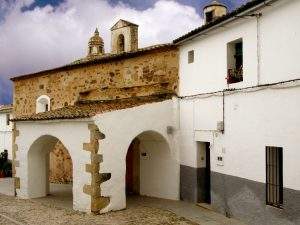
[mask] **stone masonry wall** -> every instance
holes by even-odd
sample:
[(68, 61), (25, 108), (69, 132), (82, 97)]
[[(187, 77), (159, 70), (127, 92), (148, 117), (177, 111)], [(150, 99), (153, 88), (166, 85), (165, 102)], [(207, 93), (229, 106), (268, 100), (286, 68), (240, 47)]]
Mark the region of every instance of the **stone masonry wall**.
[[(29, 115), (34, 114), (36, 110), (36, 99), (42, 95), (46, 95), (50, 97), (51, 101), (51, 110), (74, 104), (80, 97), (86, 99), (91, 95), (93, 100), (104, 98), (119, 98), (140, 95), (145, 95), (167, 91), (176, 92), (178, 84), (178, 52), (177, 47), (172, 47), (157, 49), (141, 53), (137, 56), (130, 58), (117, 60), (79, 67), (63, 71), (46, 73), (42, 76), (28, 78), (14, 81), (14, 116)], [(79, 94), (84, 92), (84, 96)]]
[(50, 170), (49, 179), (51, 183), (68, 183), (72, 182), (73, 179), (72, 174), (72, 168), (73, 166), (71, 157), (67, 150), (61, 142), (59, 141), (55, 146), (53, 150), (50, 153)]

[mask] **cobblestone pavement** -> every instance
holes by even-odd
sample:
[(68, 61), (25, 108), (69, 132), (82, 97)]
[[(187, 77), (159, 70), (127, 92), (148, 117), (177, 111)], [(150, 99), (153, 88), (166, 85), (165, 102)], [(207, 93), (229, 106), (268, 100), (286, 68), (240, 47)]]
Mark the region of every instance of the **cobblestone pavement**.
[[(174, 224), (183, 225), (195, 225), (198, 223), (194, 223), (169, 211), (151, 207), (141, 206), (132, 206), (125, 210), (109, 213), (102, 215), (93, 215), (77, 212), (70, 209), (62, 208), (49, 204), (47, 204), (31, 200), (21, 200), (8, 196), (0, 195), (0, 224), (7, 225), (23, 224), (46, 225), (56, 225), (60, 224), (75, 225), (90, 225), (94, 224), (109, 225), (141, 225), (139, 224), (148, 225), (146, 224), (153, 225), (157, 224), (168, 225)], [(12, 221), (7, 219), (5, 218), (12, 218)], [(13, 222), (13, 220), (19, 222), (17, 223)]]
[(13, 224), (15, 223), (11, 223), (13, 222), (5, 218), (0, 215), (0, 224)]

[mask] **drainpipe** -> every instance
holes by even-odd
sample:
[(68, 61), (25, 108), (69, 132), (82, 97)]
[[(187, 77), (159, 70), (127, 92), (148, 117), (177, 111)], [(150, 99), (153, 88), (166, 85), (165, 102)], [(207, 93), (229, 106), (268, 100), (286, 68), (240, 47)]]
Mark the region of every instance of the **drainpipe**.
[(260, 25), (260, 18), (262, 15), (262, 13), (257, 13), (259, 14), (256, 14), (257, 32), (257, 85), (260, 85), (260, 77), (261, 73), (260, 69), (262, 68), (260, 68), (261, 62), (261, 42)]
[(222, 114), (223, 118), (223, 125), (222, 134), (226, 133), (225, 132), (225, 90), (223, 90), (222, 93), (222, 100), (223, 106), (222, 113), (223, 115)]

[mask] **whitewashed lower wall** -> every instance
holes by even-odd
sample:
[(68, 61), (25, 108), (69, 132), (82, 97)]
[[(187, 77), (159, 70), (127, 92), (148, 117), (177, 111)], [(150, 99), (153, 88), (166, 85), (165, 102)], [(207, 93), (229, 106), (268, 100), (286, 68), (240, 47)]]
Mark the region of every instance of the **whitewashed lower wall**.
[[(158, 166), (159, 164), (146, 165), (146, 163), (141, 163), (142, 167), (141, 174), (148, 173), (146, 167), (149, 166), (163, 177), (168, 177), (168, 184), (163, 179), (157, 180), (158, 183), (151, 185), (156, 186), (160, 185), (160, 190), (146, 188), (147, 182), (141, 178), (141, 191), (148, 195), (168, 198), (173, 199), (179, 199), (179, 154), (177, 142), (177, 125), (176, 116), (177, 100), (167, 100), (167, 101), (143, 105), (138, 107), (106, 113), (93, 117), (101, 132), (105, 134), (106, 138), (100, 141), (100, 149), (99, 154), (103, 154), (103, 163), (99, 164), (101, 173), (111, 173), (111, 179), (101, 185), (101, 195), (110, 197), (110, 204), (101, 212), (124, 209), (126, 206), (125, 181), (126, 165), (126, 156), (128, 148), (134, 138), (146, 131), (153, 131), (161, 135), (167, 142), (169, 146), (171, 159), (163, 166), (167, 167), (165, 171), (157, 168), (153, 168), (154, 165)], [(175, 130), (172, 134), (167, 134), (167, 126), (173, 126)], [(152, 178), (157, 179), (158, 175)], [(151, 143), (148, 143), (148, 148)], [(155, 150), (150, 153), (155, 153)]]
[[(292, 87), (290, 88), (270, 88), (254, 92), (240, 93), (225, 96), (225, 133), (206, 131), (208, 124), (213, 124), (220, 119), (220, 115), (222, 107), (221, 97), (215, 96), (203, 99), (181, 100), (180, 105), (180, 112), (185, 114), (181, 115), (181, 162), (185, 165), (192, 166), (197, 164), (195, 156), (197, 152), (196, 141), (206, 141), (211, 142), (211, 170), (217, 172), (261, 182), (265, 182), (265, 146), (274, 146), (283, 147), (283, 169), (284, 187), (296, 190), (300, 190), (300, 182), (299, 178), (300, 174), (299, 160), (300, 156), (299, 145), (300, 121), (299, 117), (300, 113), (300, 106), (299, 102), (300, 92), (300, 87)], [(218, 155), (224, 155), (224, 166), (218, 166), (216, 159)], [(206, 115), (202, 119), (189, 117), (187, 115)], [(221, 110), (217, 113), (215, 112), (209, 113), (210, 109)], [(207, 99), (210, 99), (210, 106)]]

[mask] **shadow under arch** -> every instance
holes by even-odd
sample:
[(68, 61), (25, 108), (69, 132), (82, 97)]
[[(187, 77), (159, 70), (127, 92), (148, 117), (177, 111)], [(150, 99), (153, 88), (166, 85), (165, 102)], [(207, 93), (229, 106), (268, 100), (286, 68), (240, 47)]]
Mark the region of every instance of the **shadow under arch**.
[(172, 153), (168, 140), (160, 133), (152, 130), (148, 130), (139, 134), (132, 140), (130, 145), (129, 145), (126, 157), (126, 167), (125, 184), (126, 194), (128, 195), (132, 194), (146, 196), (169, 199), (177, 200), (179, 195), (179, 166), (178, 162)]
[[(34, 141), (30, 147), (27, 155), (28, 165), (28, 198), (38, 198), (47, 196), (50, 192), (49, 169), (50, 171), (50, 153), (56, 145), (60, 140), (54, 136), (48, 135), (43, 135)], [(68, 152), (72, 160), (71, 154)], [(73, 173), (73, 167), (72, 170)]]

